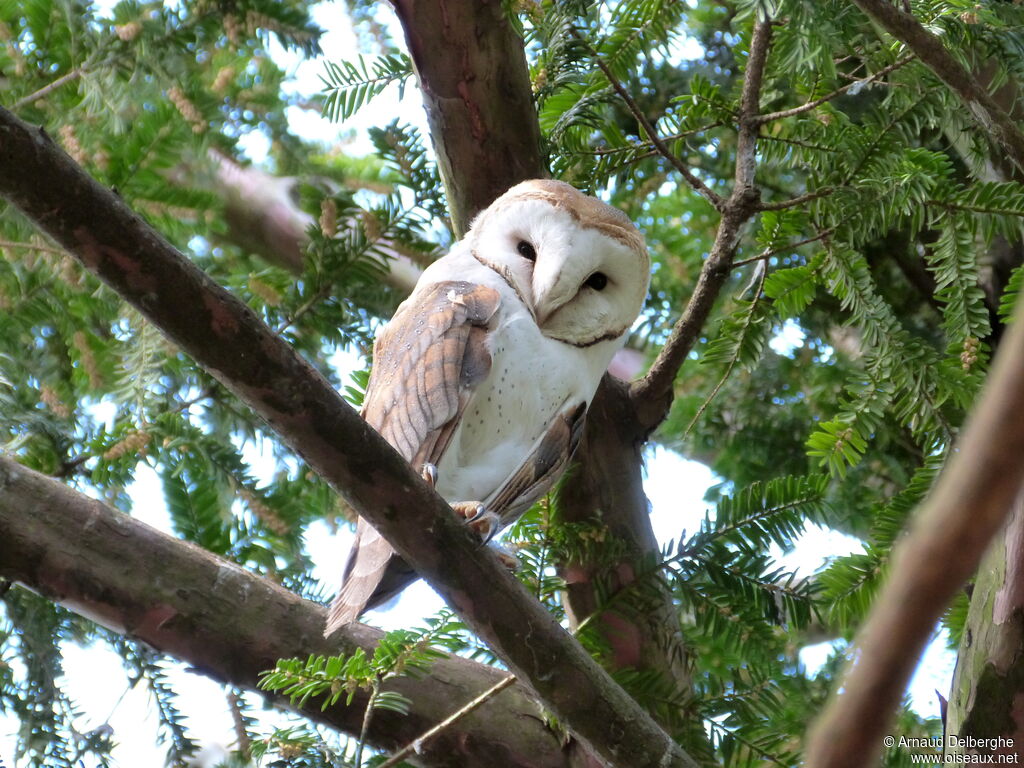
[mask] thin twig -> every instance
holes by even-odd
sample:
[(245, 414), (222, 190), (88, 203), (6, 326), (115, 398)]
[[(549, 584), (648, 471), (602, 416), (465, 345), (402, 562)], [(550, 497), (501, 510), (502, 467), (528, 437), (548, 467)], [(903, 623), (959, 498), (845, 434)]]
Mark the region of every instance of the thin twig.
[[(682, 436), (684, 442), (694, 427), (726, 383), (735, 367), (739, 354), (739, 349), (736, 355), (732, 356), (725, 371), (712, 391), (700, 406)], [(763, 294), (763, 290), (767, 274), (767, 267), (762, 264), (760, 270), (760, 275), (754, 297), (747, 313), (741, 333), (746, 334), (752, 324), (755, 313)]]
[(64, 255), (67, 253), (64, 249), (49, 246), (9, 241), (0, 241), (0, 248), (21, 248), (29, 250), (33, 250), (58, 255)]
[[(654, 147), (653, 143), (649, 141), (642, 141), (621, 147), (598, 148), (591, 150), (582, 150), (570, 151), (569, 154), (585, 156), (606, 156), (626, 152), (637, 149)], [(668, 135), (661, 137), (662, 141), (673, 141), (699, 134), (723, 125), (719, 120), (701, 127)]]
[(734, 269), (759, 261), (765, 260), (782, 252), (792, 250), (800, 246), (821, 240), (829, 236), (835, 231), (835, 227), (829, 227), (815, 235), (796, 242), (772, 249), (767, 249), (757, 256), (734, 262), (731, 267)]
[(413, 752), (419, 752), (430, 739), (453, 724), (471, 713), (499, 693), (512, 685), (518, 679), (513, 675), (503, 679), (442, 721), (393, 754), (384, 762), (378, 765), (377, 768), (393, 768), (405, 757)]
[(232, 719), (236, 739), (236, 743), (238, 750), (246, 760), (251, 759), (251, 739), (245, 726), (244, 718), (244, 714), (242, 710), (242, 695), (236, 690), (231, 690), (228, 694), (227, 699)]
[(333, 282), (328, 281), (310, 298), (279, 326), (274, 329), (274, 333), (280, 336), (290, 327), (330, 295), (334, 287)]
[(915, 59), (915, 55), (909, 55), (865, 78), (857, 80), (839, 88), (824, 96), (796, 107), (760, 115), (755, 118), (758, 125), (762, 125), (777, 120), (797, 115), (815, 108), (843, 94), (857, 86), (862, 87), (906, 65)]
[(365, 709), (360, 732), (357, 742), (353, 762), (354, 768), (363, 768), (362, 756), (369, 732), (369, 728), (375, 708), (376, 703), (380, 690), (380, 679), (375, 679), (371, 685), (371, 692)]
[(10, 110), (17, 110), (26, 105), (35, 101), (43, 98), (67, 83), (79, 79), (88, 71), (84, 65), (69, 72), (34, 92), (21, 98), (12, 104)]
[(772, 202), (760, 202), (756, 208), (760, 211), (776, 211), (788, 209), (832, 194), (836, 191), (835, 187), (827, 186), (806, 194), (793, 198), (785, 200)]
[(758, 137), (763, 141), (771, 141), (788, 144), (816, 151), (831, 153), (836, 153), (839, 151), (834, 147), (825, 146), (787, 137), (775, 136), (767, 133), (763, 133)]
[(722, 211), (725, 204), (723, 198), (712, 190), (692, 172), (680, 158), (674, 153), (669, 148), (628, 91), (594, 49), (588, 45), (592, 57), (615, 91), (626, 105), (628, 109), (647, 135), (649, 140), (657, 150), (683, 177), (692, 188), (707, 199), (716, 210)]

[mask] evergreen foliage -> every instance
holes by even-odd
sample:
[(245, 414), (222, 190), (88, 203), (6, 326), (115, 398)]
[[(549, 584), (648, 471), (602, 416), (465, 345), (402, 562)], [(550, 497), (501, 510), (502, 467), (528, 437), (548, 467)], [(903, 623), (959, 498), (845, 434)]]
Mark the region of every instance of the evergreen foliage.
[[(634, 563), (635, 579), (623, 590), (615, 566), (633, 550), (600, 519), (570, 524), (560, 520), (558, 493), (541, 500), (507, 535), (520, 561), (519, 579), (563, 622), (564, 565), (592, 563), (599, 609), (642, 622), (668, 591), (686, 647), (674, 649), (695, 680), (689, 692), (644, 669), (616, 670), (617, 680), (708, 765), (798, 764), (802, 736), (834, 681), (839, 657), (811, 675), (798, 654), (813, 639), (848, 640), (863, 619), (886, 571), (892, 546), (950, 454), (1021, 290), (1024, 187), (934, 74), (844, 0), (543, 2), (507, 4), (524, 37), (543, 138), (553, 174), (620, 206), (644, 231), (654, 262), (651, 296), (629, 344), (653, 358), (678, 318), (713, 240), (719, 216), (660, 151), (613, 86), (621, 83), (670, 150), (707, 188), (726, 196), (732, 183), (741, 81), (756, 13), (777, 20), (765, 81), (756, 173), (767, 208), (743, 231), (730, 281), (676, 385), (676, 404), (654, 439), (710, 465), (722, 482), (708, 493), (714, 509), (697, 531)], [(216, 280), (237, 294), (357, 405), (366, 389), (366, 371), (343, 381), (331, 361), (341, 348), (369, 354), (374, 332), (404, 297), (383, 280), (395, 252), (426, 265), (452, 241), (441, 179), (419, 131), (401, 116), (370, 131), (378, 160), (339, 159), (334, 148), (310, 145), (292, 133), (286, 112), (302, 105), (270, 52), (280, 46), (306, 58), (320, 52), (310, 5), (294, 0), (190, 0), (169, 4), (122, 1), (106, 11), (78, 0), (0, 0), (0, 103), (40, 126), (90, 173), (121, 196)], [(316, 581), (304, 537), (316, 520), (348, 525), (352, 516), (331, 490), (219, 384), (7, 205), (0, 209), (0, 451), (135, 515), (127, 489), (143, 465), (157, 471), (174, 534), (321, 602), (331, 588)], [(128, 678), (151, 691), (169, 764), (183, 764), (197, 749), (168, 676), (169, 660), (15, 586), (0, 583), (0, 711), (19, 721), (17, 766), (108, 765), (112, 741), (102, 729), (84, 728), (75, 703), (60, 688), (62, 645), (102, 643), (122, 656)], [(441, 648), (493, 664), (494, 655), (447, 613), (420, 630), (390, 633), (374, 654), (282, 660), (262, 683), (298, 703), (344, 704), (362, 689), (375, 709), (402, 711), (404, 702), (381, 686), (393, 676), (426, 670)], [(270, 146), (266, 168), (301, 179), (296, 209), (309, 218), (301, 275), (264, 262), (233, 231), (211, 158), (218, 154), (247, 165), (245, 146), (259, 136)], [(1019, 89), (1024, 75), (1024, 5), (912, 0), (910, 8), (960, 60), (988, 65), (989, 89)], [(358, 57), (329, 52), (318, 109), (343, 124), (391, 85), (404, 90), (414, 73), (382, 9), (361, 0), (348, 0), (361, 48)], [(259, 738), (252, 719), (241, 718), (253, 748), (237, 747), (236, 762), (275, 756), (289, 765), (362, 765), (360, 739), (340, 746), (308, 724), (289, 725)], [(777, 562), (811, 524), (859, 536), (864, 551), (831, 561), (816, 573), (791, 573)], [(578, 638), (597, 658), (612, 666), (597, 614), (579, 619)], [(906, 735), (935, 735), (942, 726), (905, 709), (900, 727)], [(951, 606), (944, 623), (957, 644), (966, 619), (966, 598)], [(802, 343), (781, 353), (772, 342), (785, 326), (800, 329)], [(254, 466), (255, 445), (275, 460), (270, 478)], [(897, 748), (885, 764), (910, 764)]]

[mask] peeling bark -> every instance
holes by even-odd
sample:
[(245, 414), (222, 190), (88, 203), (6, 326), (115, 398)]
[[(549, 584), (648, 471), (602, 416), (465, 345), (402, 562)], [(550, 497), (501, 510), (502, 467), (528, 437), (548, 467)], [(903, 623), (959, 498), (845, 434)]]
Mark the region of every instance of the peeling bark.
[(971, 597), (971, 605), (959, 650), (957, 663), (948, 704), (945, 733), (959, 738), (988, 739), (1002, 737), (1014, 745), (991, 750), (963, 749), (952, 743), (946, 752), (985, 754), (1024, 754), (1024, 497), (1018, 497), (1002, 538), (991, 547), (980, 567)]

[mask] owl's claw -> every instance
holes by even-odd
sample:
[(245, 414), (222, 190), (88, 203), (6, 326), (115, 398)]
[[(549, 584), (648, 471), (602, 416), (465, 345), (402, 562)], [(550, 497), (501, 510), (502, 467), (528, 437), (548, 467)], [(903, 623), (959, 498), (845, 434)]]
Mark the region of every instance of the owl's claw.
[(422, 468), (421, 475), (425, 482), (432, 488), (436, 486), (438, 471), (436, 465), (428, 462), (423, 464)]
[(490, 540), (500, 527), (500, 521), (499, 516), (489, 510), (481, 502), (457, 502), (452, 505), (453, 510), (459, 515), (464, 518), (467, 524), (481, 539), (485, 543)]

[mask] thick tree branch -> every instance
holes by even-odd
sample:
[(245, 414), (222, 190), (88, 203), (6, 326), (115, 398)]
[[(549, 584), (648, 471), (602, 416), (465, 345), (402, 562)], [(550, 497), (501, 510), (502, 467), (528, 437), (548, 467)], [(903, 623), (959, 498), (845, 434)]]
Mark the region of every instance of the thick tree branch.
[[(353, 652), (357, 647), (372, 653), (382, 633), (365, 625), (351, 624), (329, 641), (322, 637), (325, 609), (200, 548), (173, 538), (0, 455), (0, 578), (17, 581), (81, 614), (176, 657), (223, 683), (255, 690), (260, 671), (273, 668), (277, 658)], [(579, 748), (563, 749), (560, 736), (544, 726), (539, 708), (525, 690), (517, 686), (488, 702), (476, 713), (450, 725), (431, 739), (417, 760), (431, 766), (499, 765), (561, 768), (595, 765)], [(396, 749), (450, 716), (459, 707), (508, 676), (504, 672), (456, 657), (437, 661), (428, 677), (395, 679), (394, 688), (413, 702), (407, 718), (382, 710), (375, 715), (369, 738), (379, 748)], [(306, 716), (351, 734), (358, 734), (367, 697), (362, 693), (350, 707), (336, 706), (322, 713), (317, 702), (302, 711)]]
[(1009, 157), (1020, 171), (1024, 171), (1024, 134), (1013, 119), (1001, 108), (981, 84), (944, 47), (941, 40), (924, 28), (913, 15), (902, 10), (889, 0), (852, 0), (861, 10), (907, 47), (961, 98), (971, 115), (980, 126)]
[(919, 656), (945, 606), (976, 569), (991, 539), (998, 533), (1024, 482), (1024, 386), (1024, 323), (1019, 321), (1024, 302), (1017, 302), (1017, 320), (1004, 337), (987, 382), (954, 454), (914, 520), (909, 534), (894, 547), (890, 575), (850, 653), (851, 662), (836, 694), (810, 734), (806, 764), (812, 768), (851, 768), (874, 765), (893, 714)]
[(540, 131), (529, 83), (529, 73), (522, 42), (510, 25), (502, 0), (478, 0), (460, 3), (395, 0), (393, 4), (405, 32), (406, 42), (419, 79), (438, 164), (443, 179), (453, 226), (458, 236), (464, 234), (472, 217), (515, 183), (532, 178), (547, 177), (548, 171), (540, 151)]
[(680, 368), (692, 349), (731, 270), (743, 226), (758, 211), (759, 193), (755, 181), (759, 102), (771, 33), (771, 21), (762, 20), (755, 23), (741, 96), (734, 185), (733, 191), (722, 207), (722, 216), (711, 251), (701, 270), (691, 298), (664, 346), (644, 378), (632, 385), (630, 395), (636, 406), (641, 423), (648, 431), (656, 427), (665, 417), (674, 397), (673, 384)]
[(276, 433), (365, 517), (503, 660), (517, 677), (529, 685), (573, 732), (614, 765), (628, 754), (629, 766), (692, 766), (692, 761), (525, 590), (413, 469), (343, 401), (327, 381), (259, 320), (255, 313), (198, 269), (123, 204), (117, 196), (91, 179), (40, 130), (31, 127), (0, 107), (0, 192), (143, 314), (268, 423)]

